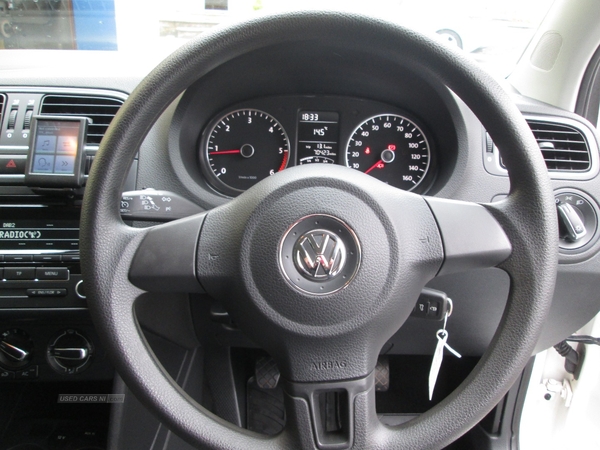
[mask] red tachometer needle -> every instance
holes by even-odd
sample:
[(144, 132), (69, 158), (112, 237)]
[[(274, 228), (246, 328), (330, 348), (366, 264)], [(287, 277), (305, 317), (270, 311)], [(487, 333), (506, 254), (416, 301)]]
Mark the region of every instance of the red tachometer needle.
[(209, 155), (222, 154), (239, 154), (241, 150), (237, 149), (235, 150), (222, 150), (209, 152)]
[(381, 159), (377, 162), (367, 170), (366, 169), (365, 174), (369, 174), (369, 172), (370, 172), (376, 168), (383, 168), (385, 164), (384, 164), (382, 160)]

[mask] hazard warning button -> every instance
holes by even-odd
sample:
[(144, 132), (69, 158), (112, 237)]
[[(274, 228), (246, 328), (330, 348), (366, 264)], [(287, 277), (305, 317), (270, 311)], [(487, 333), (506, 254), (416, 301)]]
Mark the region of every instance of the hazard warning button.
[(26, 159), (20, 158), (6, 157), (2, 156), (0, 159), (0, 175), (24, 175), (26, 163)]

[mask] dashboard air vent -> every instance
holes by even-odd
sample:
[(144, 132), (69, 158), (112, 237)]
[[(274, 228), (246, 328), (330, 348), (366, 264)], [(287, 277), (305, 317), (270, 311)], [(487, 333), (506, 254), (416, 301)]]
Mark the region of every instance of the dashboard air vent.
[(591, 167), (590, 151), (587, 141), (582, 132), (571, 126), (558, 123), (533, 120), (527, 120), (530, 127), (543, 154), (548, 170), (558, 171), (581, 172), (588, 171)]
[(48, 95), (43, 98), (40, 114), (45, 115), (68, 116), (82, 116), (91, 119), (88, 129), (86, 144), (91, 145), (98, 145), (102, 139), (110, 123), (124, 101), (119, 99), (108, 97), (76, 95)]
[(0, 125), (2, 124), (2, 120), (4, 109), (5, 100), (5, 96), (2, 94), (0, 94)]

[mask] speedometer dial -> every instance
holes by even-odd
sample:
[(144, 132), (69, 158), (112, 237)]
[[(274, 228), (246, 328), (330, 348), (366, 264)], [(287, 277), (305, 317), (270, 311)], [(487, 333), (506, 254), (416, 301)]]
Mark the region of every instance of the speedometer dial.
[(415, 188), (421, 183), (428, 171), (430, 164), (430, 148), (427, 139), (422, 131), (414, 122), (403, 116), (394, 114), (383, 114), (368, 119), (357, 127), (350, 137), (346, 151), (346, 163), (348, 167), (356, 169), (375, 177), (393, 186), (406, 190), (411, 190)]
[(253, 109), (243, 109), (230, 112), (214, 120), (209, 126), (202, 142), (202, 155), (205, 170), (214, 187), (218, 190), (229, 195), (236, 195), (249, 188), (263, 179), (286, 168), (289, 158), (289, 142), (286, 132), (278, 121), (267, 113)]

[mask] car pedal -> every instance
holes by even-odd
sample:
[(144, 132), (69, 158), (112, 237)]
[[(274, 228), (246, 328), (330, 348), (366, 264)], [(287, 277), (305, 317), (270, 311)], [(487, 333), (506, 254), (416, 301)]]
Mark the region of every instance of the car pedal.
[(377, 364), (375, 370), (375, 386), (377, 392), (384, 392), (388, 391), (390, 382), (390, 377), (389, 360), (387, 356), (379, 356)]
[(270, 357), (263, 357), (258, 359), (255, 366), (255, 377), (257, 385), (262, 389), (276, 389), (280, 376), (280, 372), (275, 361)]

